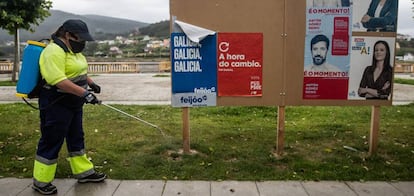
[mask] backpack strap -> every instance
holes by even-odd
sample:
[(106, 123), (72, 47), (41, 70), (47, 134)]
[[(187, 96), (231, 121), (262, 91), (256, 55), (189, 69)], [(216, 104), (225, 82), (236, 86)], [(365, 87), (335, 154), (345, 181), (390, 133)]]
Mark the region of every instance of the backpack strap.
[[(47, 83), (45, 79), (41, 78), (41, 79), (38, 83), (34, 89), (28, 96), (29, 99), (34, 98), (38, 98), (38, 96), (42, 88), (44, 88)], [(62, 95), (55, 100), (44, 108), (40, 108), (35, 106), (29, 102), (24, 98), (22, 98), (26, 104), (33, 108), (34, 109), (38, 110), (42, 110), (46, 109), (60, 100), (64, 97), (66, 96), (64, 95)], [(62, 40), (60, 40), (57, 36), (53, 34), (52, 36), (52, 40), (65, 51), (65, 53), (69, 52), (69, 50)], [(50, 43), (51, 39), (42, 39), (38, 41), (40, 42), (45, 43)]]
[(64, 42), (57, 37), (57, 36), (53, 34), (52, 36), (52, 40), (58, 45), (66, 52), (69, 52), (69, 50)]

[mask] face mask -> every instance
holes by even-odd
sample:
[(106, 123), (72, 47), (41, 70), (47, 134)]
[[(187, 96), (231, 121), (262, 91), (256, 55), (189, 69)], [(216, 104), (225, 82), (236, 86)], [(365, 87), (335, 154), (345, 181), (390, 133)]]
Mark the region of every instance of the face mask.
[(85, 47), (85, 42), (80, 42), (74, 41), (70, 39), (69, 38), (69, 43), (71, 47), (73, 52), (76, 53), (82, 52)]

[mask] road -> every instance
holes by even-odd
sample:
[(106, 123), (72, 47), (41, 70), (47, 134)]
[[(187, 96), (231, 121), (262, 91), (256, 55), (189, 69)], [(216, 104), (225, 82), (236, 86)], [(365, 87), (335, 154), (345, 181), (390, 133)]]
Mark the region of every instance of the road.
[[(99, 99), (109, 104), (126, 104), (149, 105), (166, 105), (170, 104), (171, 98), (171, 78), (169, 73), (136, 73), (132, 74), (108, 74), (90, 75), (102, 88), (102, 93), (98, 95)], [(414, 85), (394, 84), (393, 97), (393, 105), (406, 104), (414, 102)], [(0, 89), (0, 103), (20, 102), (22, 99), (15, 97), (15, 87), (8, 87), (2, 86)], [(414, 79), (414, 76), (406, 74), (399, 74), (394, 77)], [(11, 78), (4, 74), (0, 74), (0, 80), (8, 80)]]

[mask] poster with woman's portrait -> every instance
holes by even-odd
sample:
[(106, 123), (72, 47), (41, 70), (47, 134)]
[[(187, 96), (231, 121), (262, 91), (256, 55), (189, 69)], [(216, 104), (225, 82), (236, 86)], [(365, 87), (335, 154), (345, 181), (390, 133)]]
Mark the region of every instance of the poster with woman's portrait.
[(348, 99), (353, 100), (380, 99), (391, 99), (392, 77), (392, 69), (394, 62), (394, 58), (395, 38), (391, 37), (373, 37), (353, 36), (351, 44), (351, 58), (349, 74)]
[(396, 32), (398, 11), (398, 0), (387, 0), (383, 1), (379, 0), (361, 0), (359, 1), (353, 1), (352, 4), (353, 11), (352, 22), (352, 32)]

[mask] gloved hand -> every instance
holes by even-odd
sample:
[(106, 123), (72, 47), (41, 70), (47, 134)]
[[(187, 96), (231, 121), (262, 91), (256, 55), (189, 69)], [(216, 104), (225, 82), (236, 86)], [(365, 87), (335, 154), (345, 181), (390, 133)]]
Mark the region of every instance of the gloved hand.
[(101, 102), (93, 93), (89, 92), (85, 92), (85, 95), (82, 97), (85, 99), (85, 103), (90, 104), (100, 104)]
[(101, 91), (101, 87), (95, 83), (91, 83), (90, 85), (89, 83), (89, 87), (94, 91), (92, 92), (99, 94)]

